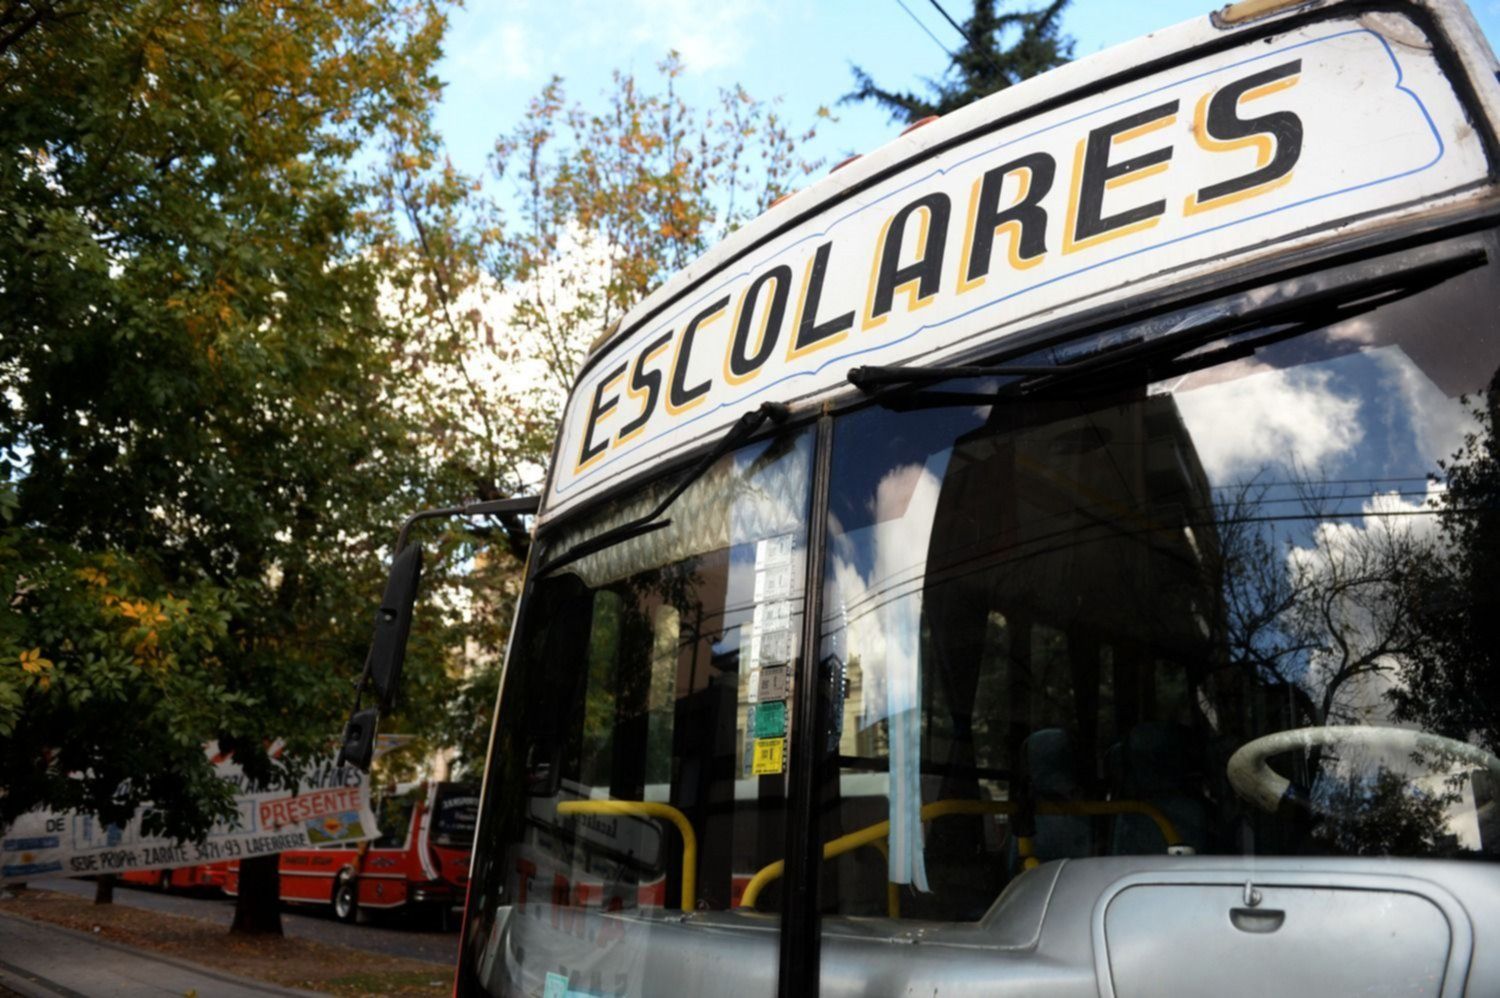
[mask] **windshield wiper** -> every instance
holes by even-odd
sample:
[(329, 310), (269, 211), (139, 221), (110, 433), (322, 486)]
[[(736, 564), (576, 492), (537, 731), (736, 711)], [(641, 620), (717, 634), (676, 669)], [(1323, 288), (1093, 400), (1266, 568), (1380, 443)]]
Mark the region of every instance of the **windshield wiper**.
[(710, 451), (688, 470), (669, 493), (650, 511), (642, 516), (609, 529), (593, 537), (581, 541), (543, 564), (536, 572), (537, 578), (579, 559), (627, 540), (663, 529), (671, 525), (671, 519), (658, 519), (686, 490), (726, 454), (740, 446), (768, 421), (783, 423), (789, 412), (788, 406), (780, 403), (766, 402), (756, 409), (741, 416)]
[(1085, 362), (1059, 365), (1002, 365), (986, 366), (971, 365), (922, 367), (914, 366), (862, 366), (851, 369), (847, 375), (847, 381), (866, 392), (889, 385), (915, 385), (936, 383), (954, 379), (1002, 376), (1023, 377), (1056, 375), (1089, 363)]
[(1186, 329), (1178, 327), (1076, 360), (1052, 365), (1020, 364), (925, 366), (864, 366), (850, 369), (846, 380), (867, 394), (963, 379), (1006, 377), (1015, 379), (988, 392), (955, 394), (947, 402), (960, 404), (1047, 389), (1077, 381), (1081, 375), (1130, 366), (1147, 358), (1160, 365), (1163, 352), (1170, 349), (1169, 364), (1216, 338), (1274, 326), (1265, 335), (1228, 345), (1225, 349), (1193, 358), (1196, 367), (1208, 366), (1203, 361), (1219, 363), (1272, 342), (1304, 334), (1356, 316), (1440, 284), (1450, 278), (1489, 262), (1485, 250), (1473, 248), (1395, 272), (1358, 278), (1245, 313), (1219, 313)]

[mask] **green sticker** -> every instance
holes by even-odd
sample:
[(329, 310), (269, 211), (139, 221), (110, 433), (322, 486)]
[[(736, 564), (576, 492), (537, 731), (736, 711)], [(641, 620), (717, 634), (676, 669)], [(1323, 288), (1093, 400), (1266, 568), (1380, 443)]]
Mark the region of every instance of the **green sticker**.
[(786, 734), (786, 701), (772, 701), (755, 704), (754, 737), (758, 739), (780, 737)]

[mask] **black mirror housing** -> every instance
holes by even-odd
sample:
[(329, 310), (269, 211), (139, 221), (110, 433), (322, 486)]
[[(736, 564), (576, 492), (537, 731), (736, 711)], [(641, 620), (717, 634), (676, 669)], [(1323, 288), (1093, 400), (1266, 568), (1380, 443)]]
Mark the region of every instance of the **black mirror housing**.
[(386, 589), (376, 617), (368, 664), (368, 674), (375, 691), (377, 703), (381, 709), (388, 710), (398, 689), (422, 566), (422, 552), (420, 544), (410, 544), (395, 555)]
[(346, 725), (336, 765), (352, 765), (363, 771), (368, 772), (372, 761), (378, 717), (378, 709), (368, 708), (353, 713)]

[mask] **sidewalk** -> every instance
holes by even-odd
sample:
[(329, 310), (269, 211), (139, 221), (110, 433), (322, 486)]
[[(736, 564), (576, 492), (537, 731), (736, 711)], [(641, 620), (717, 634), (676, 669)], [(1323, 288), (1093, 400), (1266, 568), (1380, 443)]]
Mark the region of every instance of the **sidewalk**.
[(30, 998), (73, 998), (103, 996), (126, 998), (157, 998), (195, 994), (200, 998), (264, 998), (268, 996), (309, 996), (313, 992), (295, 991), (202, 967), (189, 962), (121, 946), (76, 931), (0, 913), (0, 986)]

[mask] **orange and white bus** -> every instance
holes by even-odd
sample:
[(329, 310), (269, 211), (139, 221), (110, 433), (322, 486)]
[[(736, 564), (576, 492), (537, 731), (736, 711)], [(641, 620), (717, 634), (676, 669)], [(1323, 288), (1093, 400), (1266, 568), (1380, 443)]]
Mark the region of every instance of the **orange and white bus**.
[[(426, 782), (394, 789), (374, 803), (380, 836), (366, 844), (332, 843), (314, 848), (287, 851), (279, 854), (280, 898), (287, 903), (327, 905), (341, 921), (354, 922), (360, 910), (423, 909), (447, 923), (451, 913), (461, 906), (468, 877), (471, 849), (478, 808), (478, 787), (452, 782)], [(227, 864), (221, 877), (224, 892), (235, 897), (238, 892), (238, 862)]]
[(176, 868), (141, 871), (127, 871), (118, 875), (120, 882), (141, 886), (152, 887), (162, 890), (218, 890), (222, 885), (224, 864), (195, 864)]

